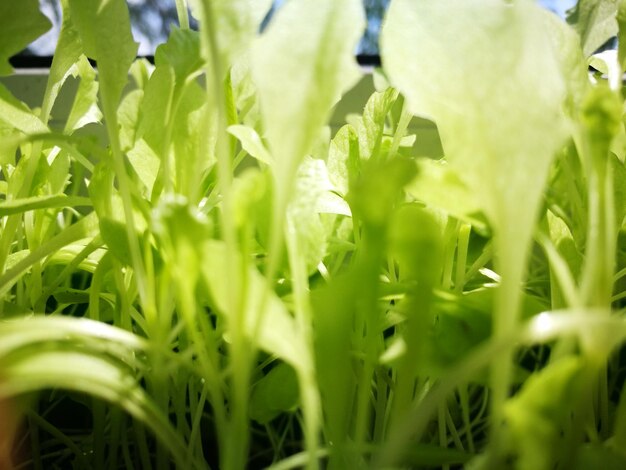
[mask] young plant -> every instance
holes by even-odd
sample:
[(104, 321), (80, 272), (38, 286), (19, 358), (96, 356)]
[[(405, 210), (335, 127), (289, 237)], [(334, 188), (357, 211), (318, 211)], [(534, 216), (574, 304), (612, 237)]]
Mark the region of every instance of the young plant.
[[(580, 0), (566, 25), (528, 0), (391, 2), (382, 37), (383, 70), (374, 72), (375, 92), (340, 130), (327, 126), (335, 104), (361, 79), (353, 52), (365, 25), (360, 1), (290, 0), (269, 19), (270, 0), (176, 0), (180, 24), (156, 50), (154, 64), (139, 58), (124, 0), (62, 0), (63, 23), (40, 108), (31, 109), (0, 84), (0, 416), (10, 424), (0, 436), (0, 466), (11, 468), (275, 468), (620, 468), (625, 466), (626, 411), (620, 348), (626, 338), (625, 138), (620, 80), (626, 50), (589, 57), (612, 34), (624, 35), (624, 6), (621, 2)], [(5, 60), (43, 32), (47, 24), (35, 1), (0, 5), (0, 74), (11, 73)], [(435, 161), (421, 155), (428, 146), (413, 134), (425, 121), (414, 116), (433, 119), (446, 157)], [(73, 106), (64, 114), (58, 97), (71, 97)], [(23, 409), (23, 423), (7, 411)], [(191, 16), (198, 20), (199, 31), (190, 30)], [(589, 63), (603, 73), (588, 73)]]

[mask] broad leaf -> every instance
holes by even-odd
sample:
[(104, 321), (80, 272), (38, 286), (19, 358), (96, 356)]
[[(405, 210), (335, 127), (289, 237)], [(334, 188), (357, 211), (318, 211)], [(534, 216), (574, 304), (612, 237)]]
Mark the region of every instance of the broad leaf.
[(339, 2), (332, 0), (302, 0), (289, 2), (280, 9), (265, 32), (253, 46), (251, 59), (253, 77), (259, 89), (262, 115), (270, 150), (276, 161), (277, 182), (287, 184), (302, 159), (309, 150), (321, 128), (328, 120), (331, 108), (345, 91), (355, 84), (360, 75), (354, 56), (354, 49), (362, 33), (364, 22), (362, 4), (357, 0), (346, 0)]
[(512, 293), (502, 295), (510, 307), (500, 320), (507, 329), (517, 317), (515, 293), (521, 279), (547, 174), (554, 154), (567, 135), (563, 107), (566, 91), (559, 54), (547, 29), (546, 12), (532, 2), (525, 0), (509, 3), (498, 0), (415, 2), (408, 0), (393, 0), (381, 38), (383, 61), (391, 82), (405, 95), (411, 112), (435, 119), (447, 158), (477, 198), (495, 232), (498, 269), (510, 287)]

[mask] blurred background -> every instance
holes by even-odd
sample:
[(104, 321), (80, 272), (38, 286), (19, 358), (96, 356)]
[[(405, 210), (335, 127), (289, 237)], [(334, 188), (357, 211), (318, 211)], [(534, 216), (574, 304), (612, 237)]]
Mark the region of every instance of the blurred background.
[[(156, 47), (167, 39), (172, 24), (177, 24), (177, 18), (174, 0), (128, 0), (129, 9), (133, 26), (133, 32), (135, 39), (140, 43), (139, 56), (153, 56)], [(356, 54), (362, 56), (378, 56), (378, 40), (382, 19), (390, 0), (363, 0), (368, 22), (366, 31), (357, 49)], [(43, 13), (50, 18), (53, 24), (52, 29), (47, 33), (29, 46), (21, 55), (26, 56), (48, 57), (53, 55), (62, 17), (59, 0), (40, 0)], [(576, 0), (538, 0), (538, 3), (551, 10), (564, 19), (568, 10), (575, 5)], [(276, 0), (263, 24), (268, 24), (272, 14), (282, 6), (287, 0)]]

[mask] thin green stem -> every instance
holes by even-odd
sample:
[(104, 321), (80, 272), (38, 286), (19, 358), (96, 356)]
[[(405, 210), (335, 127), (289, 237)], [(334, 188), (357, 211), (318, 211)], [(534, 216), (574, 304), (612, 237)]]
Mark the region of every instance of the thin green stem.
[(190, 29), (189, 15), (188, 12), (187, 0), (175, 0), (177, 14), (179, 22), (181, 29), (186, 30)]
[[(312, 313), (310, 305), (309, 290), (305, 259), (300, 252), (299, 247), (297, 233), (294, 227), (288, 221), (286, 234), (288, 254), (294, 289), (295, 308), (298, 333), (302, 335), (301, 340), (307, 344), (306, 351), (313, 351)], [(321, 410), (320, 398), (317, 391), (318, 387), (316, 382), (314, 366), (312, 356), (302, 364), (297, 370), (300, 386), (301, 399), (304, 417), (305, 436), (306, 448), (310, 456), (306, 469), (313, 470), (319, 468), (316, 457), (319, 447), (319, 434)]]

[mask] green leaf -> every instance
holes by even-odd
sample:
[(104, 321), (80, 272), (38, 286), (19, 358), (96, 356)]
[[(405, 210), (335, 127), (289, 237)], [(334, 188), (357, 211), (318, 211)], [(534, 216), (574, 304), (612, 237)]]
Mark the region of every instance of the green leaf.
[(200, 37), (197, 31), (186, 29), (180, 29), (174, 26), (167, 41), (157, 47), (155, 54), (155, 64), (157, 68), (170, 65), (174, 71), (177, 85), (182, 85), (188, 78), (193, 76), (200, 72), (204, 64), (200, 51)]
[(618, 0), (618, 9), (616, 18), (618, 25), (618, 60), (620, 68), (623, 73), (626, 68), (626, 0)]
[(493, 229), (495, 240), (497, 269), (510, 291), (502, 297), (498, 316), (501, 329), (511, 328), (517, 320), (518, 287), (522, 279), (543, 191), (553, 157), (568, 135), (567, 122), (563, 112), (567, 91), (559, 55), (545, 19), (546, 12), (532, 1), (503, 2), (499, 0), (443, 0), (436, 2), (414, 2), (410, 0), (395, 0), (391, 3), (381, 37), (382, 59), (391, 82), (405, 97), (411, 113), (432, 118), (437, 124), (447, 159), (477, 199)]
[[(304, 257), (308, 272), (313, 273), (327, 253), (328, 247), (328, 238), (329, 234), (320, 217), (320, 209), (325, 209), (324, 204), (330, 203), (335, 205), (334, 209), (338, 212), (350, 212), (345, 202), (341, 199), (333, 201), (330, 198), (332, 188), (324, 161), (307, 157), (300, 166), (296, 175), (294, 195), (289, 205), (287, 212), (290, 230), (296, 231), (300, 253)], [(344, 207), (339, 207), (339, 201), (343, 201)]]
[(233, 209), (235, 225), (239, 228), (249, 226), (254, 224), (256, 218), (259, 217), (258, 205), (262, 202), (267, 192), (267, 177), (256, 168), (245, 168), (233, 181)]
[[(108, 248), (124, 265), (130, 264), (130, 248), (124, 215), (122, 198), (112, 185), (113, 178), (111, 169), (102, 163), (95, 167), (88, 189), (99, 223), (100, 233)], [(133, 211), (135, 222), (135, 235), (140, 246), (143, 240), (142, 236), (147, 227), (147, 223), (142, 213), (135, 209)]]
[[(245, 297), (244, 332), (248, 339), (267, 352), (275, 355), (301, 372), (304, 368), (309, 371), (313, 364), (305, 344), (302, 340), (295, 321), (280, 298), (270, 289), (265, 278), (252, 266), (247, 266), (247, 289), (244, 293)], [(202, 265), (202, 271), (212, 297), (219, 312), (227, 312), (229, 290), (227, 286), (230, 280), (225, 277), (227, 257), (224, 242), (212, 240), (205, 242), (206, 258)], [(261, 312), (260, 306), (265, 305), (265, 311)], [(260, 314), (262, 321), (258, 322)], [(227, 322), (232, 320), (226, 317)]]
[(39, 7), (39, 2), (36, 0), (25, 0), (23, 1), (4, 1), (0, 3), (0, 76), (7, 75), (12, 73), (12, 67), (8, 64), (8, 59), (15, 54), (19, 52), (44, 33), (52, 26), (47, 17), (40, 12)]
[(27, 134), (42, 133), (50, 132), (47, 126), (41, 121), (37, 115), (33, 112), (23, 103), (14, 97), (6, 87), (0, 83), (0, 120), (4, 122), (11, 127)]
[(357, 174), (359, 156), (358, 147), (358, 137), (354, 128), (350, 125), (344, 125), (337, 133), (330, 143), (327, 165), (330, 180), (333, 184), (336, 190), (342, 195), (346, 195), (349, 189), (351, 179), (356, 178)]
[(174, 269), (177, 277), (193, 285), (197, 279), (203, 259), (200, 254), (205, 242), (211, 237), (212, 227), (208, 218), (195, 207), (189, 204), (186, 198), (182, 196), (166, 195), (160, 199), (159, 204), (153, 211), (152, 224), (153, 232), (157, 238), (162, 256)]
[(215, 164), (216, 158), (213, 148), (215, 140), (215, 121), (212, 107), (206, 102), (206, 93), (199, 84), (193, 82), (188, 84), (185, 88), (176, 113), (174, 117), (174, 127), (172, 136), (175, 159), (175, 175), (177, 183), (176, 189), (182, 194), (186, 194), (189, 198), (194, 199), (201, 193), (199, 189), (201, 177)]
[(17, 281), (22, 274), (26, 271), (34, 264), (43, 260), (57, 251), (61, 248), (83, 238), (95, 237), (97, 231), (97, 222), (94, 214), (90, 214), (79, 221), (68, 227), (38, 247), (18, 262), (10, 269), (5, 271), (0, 277), (0, 295), (5, 294)]
[[(524, 0), (509, 5), (498, 0), (419, 2), (395, 0), (391, 5), (382, 37), (382, 51), (386, 70), (392, 81), (406, 97), (410, 109), (415, 113), (434, 118), (439, 128), (447, 157), (479, 199), (492, 223), (502, 230), (512, 222), (511, 232), (524, 228), (520, 235), (511, 235), (523, 243), (527, 242), (552, 155), (563, 142), (565, 135), (561, 110), (565, 91), (564, 82), (556, 60), (556, 54), (546, 31), (543, 15), (538, 6)], [(499, 50), (493, 49), (493, 44), (499, 44)], [(468, 70), (478, 71), (467, 75)]]
[(138, 124), (140, 117), (140, 107), (142, 103), (144, 95), (144, 90), (138, 89), (126, 94), (123, 98), (118, 109), (118, 120), (120, 127), (120, 141), (121, 149), (126, 152), (134, 146)]
[(604, 43), (617, 34), (618, 30), (618, 25), (616, 20), (616, 16), (618, 8), (618, 0), (579, 0), (575, 8), (569, 14), (567, 20), (580, 35), (584, 55), (588, 57), (598, 50)]
[(341, 95), (356, 83), (360, 75), (354, 56), (354, 49), (362, 34), (364, 23), (364, 13), (360, 0), (303, 0), (288, 2), (278, 11), (266, 31), (253, 46), (251, 54), (251, 66), (253, 77), (258, 89), (264, 126), (270, 150), (276, 161), (275, 167), (279, 184), (288, 184), (302, 159), (309, 150), (330, 116), (331, 107), (338, 101)]
[(368, 100), (363, 113), (362, 120), (359, 120), (359, 126), (358, 128), (361, 157), (366, 159), (379, 154), (386, 123), (387, 116), (398, 97), (398, 92), (391, 87), (382, 92), (374, 92)]
[[(22, 394), (36, 392), (48, 388), (60, 388), (87, 393), (115, 404), (149, 427), (161, 442), (173, 455), (180, 466), (187, 466), (186, 451), (184, 444), (167, 419), (146, 394), (136, 377), (145, 366), (137, 358), (137, 353), (144, 353), (151, 347), (146, 340), (134, 334), (101, 322), (60, 316), (33, 316), (0, 322), (0, 363), (2, 367), (2, 379), (0, 383), (0, 401)], [(194, 461), (194, 469), (199, 466)]]
[(435, 217), (417, 204), (407, 204), (400, 207), (394, 212), (389, 225), (389, 251), (394, 257), (398, 263), (399, 271), (399, 277), (401, 281), (408, 280), (417, 282), (420, 287), (430, 288), (441, 280), (441, 269), (443, 265), (442, 229)]
[(584, 364), (579, 357), (571, 357), (552, 363), (540, 372), (532, 375), (525, 383), (520, 393), (506, 403), (505, 409), (509, 438), (510, 451), (517, 457), (516, 468), (523, 470), (545, 470), (553, 468), (558, 451), (562, 428), (570, 417), (574, 407), (578, 403), (583, 387), (582, 375)]
[(214, 35), (220, 67), (225, 74), (230, 66), (239, 56), (247, 51), (271, 5), (273, 0), (191, 0), (192, 10), (204, 28)]
[(61, 3), (63, 10), (63, 19), (57, 42), (56, 47), (47, 81), (44, 101), (41, 114), (43, 121), (47, 122), (57, 97), (63, 85), (70, 74), (73, 67), (79, 59), (82, 54), (82, 45), (80, 41), (80, 37), (71, 19), (69, 8), (67, 4), (67, 0), (62, 0)]
[(372, 161), (365, 167), (361, 176), (351, 189), (346, 198), (349, 203), (355, 217), (360, 217), (367, 226), (376, 230), (385, 230), (395, 204), (400, 201), (404, 186), (415, 177), (416, 171), (414, 162), (408, 159), (396, 158), (389, 161), (379, 163)]
[[(124, 0), (95, 0), (91, 2), (85, 2), (81, 0), (69, 0), (72, 19), (80, 35), (85, 55), (97, 61), (100, 80), (101, 92), (105, 97), (103, 106), (117, 106), (128, 77), (129, 67), (136, 56), (138, 44), (134, 42), (131, 32), (129, 15), (127, 5)], [(105, 116), (113, 115), (114, 109), (109, 111), (105, 110)]]
[[(161, 165), (161, 158), (166, 158), (166, 151), (165, 146), (167, 142), (166, 136), (169, 123), (170, 113), (174, 90), (174, 70), (166, 65), (155, 69), (148, 82), (141, 101), (135, 135), (135, 144), (127, 153), (129, 161), (142, 182), (146, 187), (149, 195), (151, 194)], [(132, 125), (132, 116), (129, 124)]]
[(140, 139), (136, 143), (134, 147), (127, 152), (128, 159), (140, 180), (146, 187), (148, 195), (152, 194), (152, 192), (159, 170), (161, 162), (159, 156), (148, 144), (144, 139)]
[(405, 187), (408, 194), (430, 207), (440, 210), (454, 217), (467, 222), (480, 229), (485, 229), (486, 222), (481, 214), (481, 206), (475, 195), (464, 182), (453, 166), (444, 160), (437, 161), (424, 158), (417, 160), (417, 177)]
[(65, 129), (64, 133), (71, 134), (76, 130), (92, 123), (96, 123), (100, 122), (102, 118), (102, 114), (98, 106), (98, 96), (99, 86), (96, 77), (96, 72), (85, 57), (81, 56), (77, 63), (72, 67), (71, 72), (74, 77), (79, 77), (80, 81), (69, 116), (66, 121)]
[(272, 165), (273, 160), (256, 131), (252, 128), (244, 125), (233, 125), (228, 127), (228, 132), (239, 140), (244, 150), (250, 155), (266, 165)]
[(282, 413), (292, 410), (297, 406), (299, 394), (297, 377), (293, 368), (285, 363), (280, 363), (273, 368), (255, 384), (252, 390), (250, 400), (250, 414), (251, 418), (260, 424), (266, 424)]
[(8, 215), (15, 214), (37, 209), (58, 208), (68, 207), (91, 206), (91, 199), (84, 197), (69, 197), (63, 194), (57, 195), (37, 196), (0, 202), (0, 217), (4, 217)]

